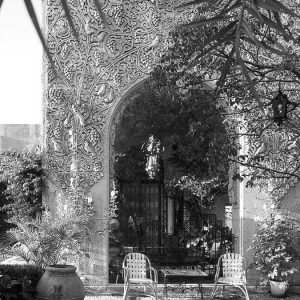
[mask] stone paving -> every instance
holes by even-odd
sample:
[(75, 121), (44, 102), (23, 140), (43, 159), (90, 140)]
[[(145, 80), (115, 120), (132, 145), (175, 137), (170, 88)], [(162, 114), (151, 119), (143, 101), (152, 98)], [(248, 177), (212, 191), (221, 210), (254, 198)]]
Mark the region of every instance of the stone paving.
[[(122, 300), (122, 287), (114, 287), (112, 288), (104, 288), (100, 289), (94, 288), (86, 288), (87, 294), (85, 300)], [(290, 292), (283, 298), (273, 298), (267, 289), (257, 289), (253, 287), (248, 288), (250, 300), (272, 300), (276, 299), (293, 300), (300, 300), (300, 295), (297, 295)], [(224, 296), (215, 297), (215, 299), (222, 300), (239, 300), (246, 299), (238, 291), (230, 289), (226, 292)], [(196, 299), (198, 300), (202, 298), (189, 295), (179, 294), (173, 294), (167, 298), (173, 300), (189, 300)], [(128, 300), (147, 300), (153, 298), (151, 297), (139, 296), (137, 295), (135, 296), (128, 297)], [(204, 300), (209, 300), (211, 291), (211, 287), (205, 287), (204, 292)], [(166, 299), (159, 290), (159, 300)]]
[[(255, 295), (249, 294), (250, 300), (275, 300), (273, 299), (281, 300), (279, 299), (286, 300), (293, 300), (300, 299), (300, 295), (290, 295), (283, 298), (275, 298), (270, 295), (264, 294), (259, 295)], [(87, 296), (86, 295), (85, 300), (121, 300), (122, 296), (121, 295), (117, 296), (113, 295), (100, 295), (98, 296)], [(241, 300), (246, 298), (239, 296), (232, 297), (234, 296), (228, 296), (224, 297), (216, 297), (213, 299), (220, 300)], [(184, 300), (182, 299), (190, 300), (195, 299), (197, 298), (184, 297), (185, 296), (181, 297), (168, 297), (169, 300)], [(154, 298), (148, 297), (128, 297), (128, 300), (147, 300), (152, 299)], [(209, 300), (209, 295), (208, 295), (204, 297), (204, 300)], [(159, 300), (166, 299), (163, 297), (159, 297)], [(202, 298), (198, 298), (196, 299), (199, 300)]]

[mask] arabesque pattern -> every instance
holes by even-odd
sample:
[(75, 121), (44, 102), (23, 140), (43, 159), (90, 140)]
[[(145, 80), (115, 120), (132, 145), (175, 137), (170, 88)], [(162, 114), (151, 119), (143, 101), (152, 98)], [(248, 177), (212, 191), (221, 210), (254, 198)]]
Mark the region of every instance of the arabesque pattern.
[(94, 0), (69, 0), (68, 4), (77, 33), (77, 39), (73, 33), (58, 0), (47, 0), (46, 9), (46, 23), (49, 47), (56, 67), (57, 77), (48, 63), (46, 67), (46, 81), (45, 96), (46, 100), (45, 115), (45, 129), (47, 150), (46, 161), (49, 171), (50, 179), (64, 190), (70, 191), (79, 186), (85, 192), (103, 177), (103, 151), (105, 135), (104, 129), (113, 104), (120, 99), (128, 89), (147, 76), (159, 59), (160, 55), (167, 46), (167, 36), (174, 24), (193, 17), (193, 11), (173, 10), (182, 1), (168, 0), (151, 1), (143, 0), (104, 0), (100, 1), (105, 21), (94, 5)]

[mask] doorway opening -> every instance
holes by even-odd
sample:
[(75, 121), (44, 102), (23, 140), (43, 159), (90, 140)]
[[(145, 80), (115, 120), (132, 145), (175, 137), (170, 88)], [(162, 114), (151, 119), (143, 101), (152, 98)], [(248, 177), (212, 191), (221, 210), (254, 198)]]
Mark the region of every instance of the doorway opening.
[(218, 141), (214, 134), (223, 135), (222, 120), (210, 102), (211, 93), (208, 89), (201, 92), (201, 99), (192, 99), (189, 104), (179, 101), (174, 101), (167, 95), (158, 95), (150, 82), (146, 82), (128, 95), (126, 100), (127, 106), (123, 111), (115, 130), (114, 151), (115, 155), (114, 178), (117, 196), (117, 204), (116, 217), (112, 220), (109, 240), (110, 252), (109, 266), (110, 282), (121, 282), (120, 271), (124, 256), (130, 252), (140, 252), (146, 254), (154, 265), (159, 268), (166, 266), (191, 267), (199, 267), (213, 276), (218, 257), (226, 251), (233, 250), (234, 240), (228, 220), (229, 203), (227, 193), (228, 174), (226, 161), (216, 165), (215, 170), (211, 171), (210, 160), (207, 164), (205, 156), (211, 155), (209, 147), (213, 139)]

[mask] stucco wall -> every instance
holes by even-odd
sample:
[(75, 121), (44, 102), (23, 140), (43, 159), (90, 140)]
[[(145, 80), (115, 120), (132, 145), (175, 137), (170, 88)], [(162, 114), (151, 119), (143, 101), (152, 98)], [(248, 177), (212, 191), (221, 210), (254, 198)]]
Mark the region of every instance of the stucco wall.
[(282, 208), (291, 212), (294, 214), (298, 215), (299, 213), (299, 223), (300, 221), (300, 182), (299, 182), (294, 185), (294, 186), (290, 188), (287, 192), (282, 198), (280, 202), (281, 202), (281, 206)]
[(0, 150), (14, 150), (21, 151), (27, 147), (36, 143), (41, 142), (41, 125), (37, 124), (0, 124)]

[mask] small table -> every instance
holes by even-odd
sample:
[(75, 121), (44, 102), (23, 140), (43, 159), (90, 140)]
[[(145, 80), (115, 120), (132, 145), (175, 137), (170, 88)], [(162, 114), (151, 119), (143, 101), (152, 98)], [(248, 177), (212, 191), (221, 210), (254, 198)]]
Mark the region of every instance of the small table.
[[(180, 280), (180, 283), (173, 289), (178, 289), (179, 287), (182, 293), (183, 291), (183, 293), (187, 290), (192, 289), (185, 284), (190, 283), (191, 283), (191, 280), (195, 280), (198, 285), (198, 289), (201, 294), (201, 299), (203, 300), (203, 294), (202, 279), (208, 277), (208, 274), (203, 271), (199, 270), (187, 269), (181, 269), (165, 268), (160, 270), (163, 274), (164, 278), (164, 294), (166, 298), (166, 300), (168, 299), (168, 287), (169, 279), (175, 279)], [(170, 286), (169, 289), (171, 288)]]

